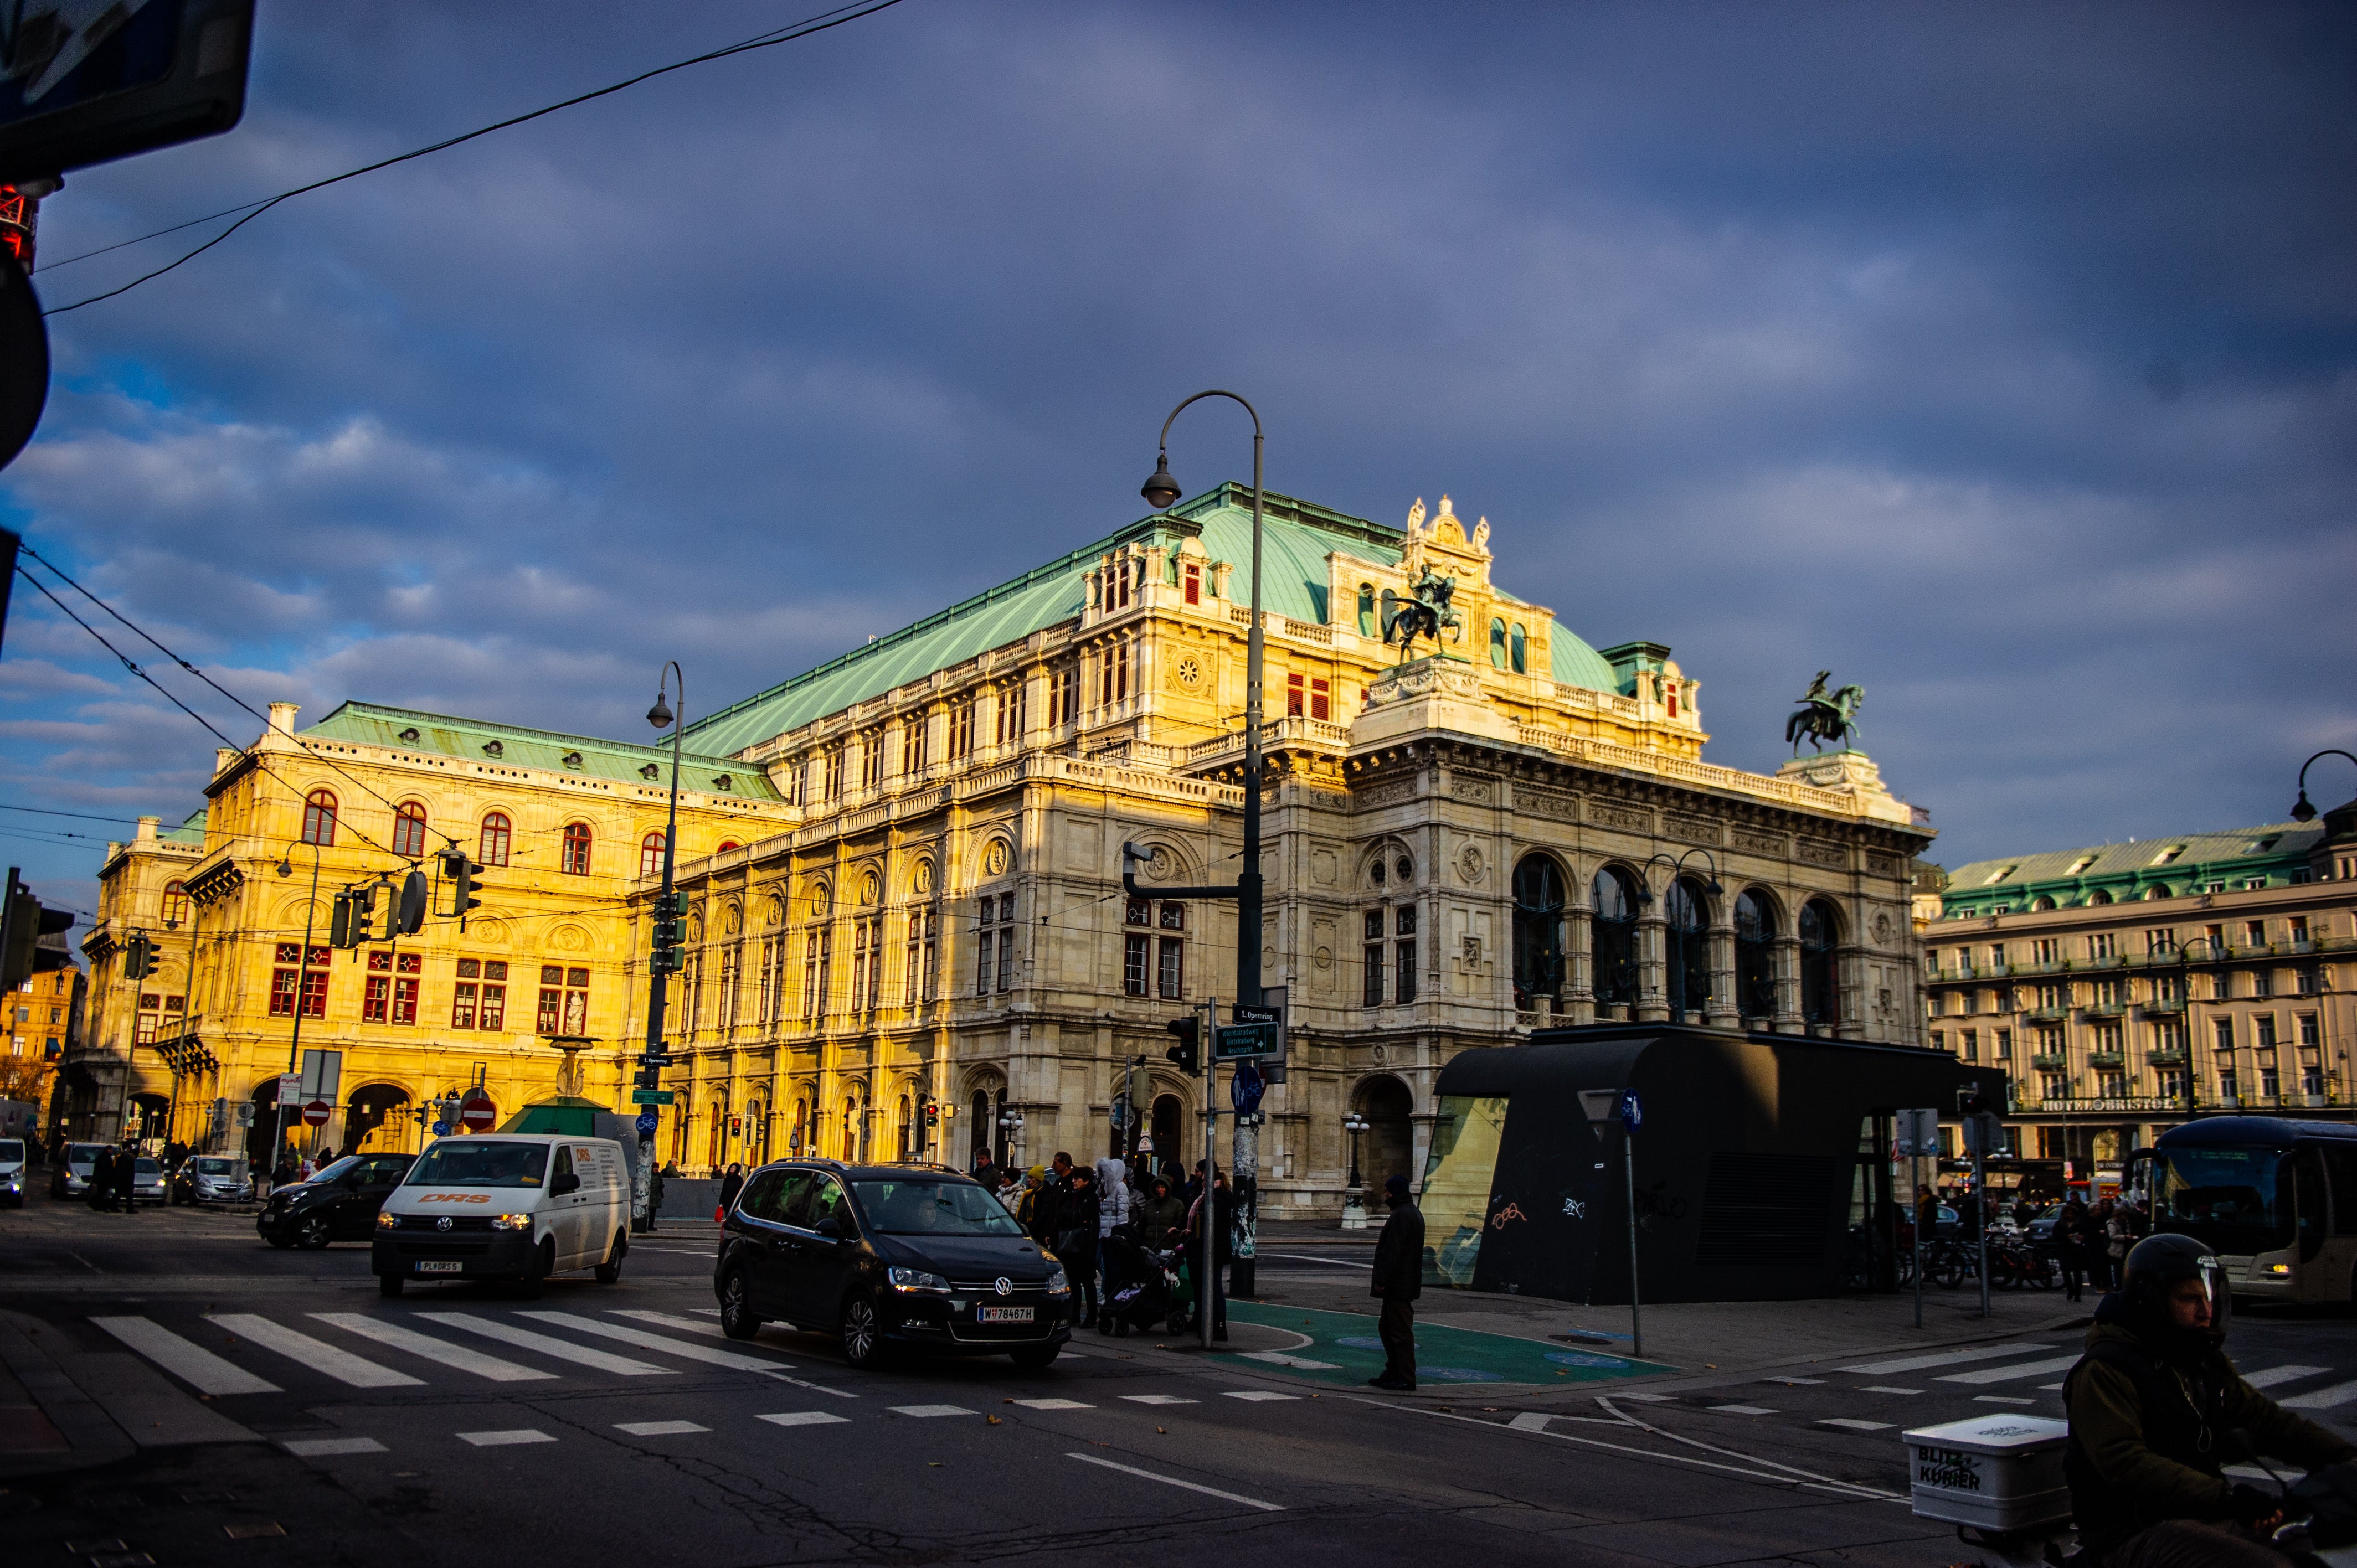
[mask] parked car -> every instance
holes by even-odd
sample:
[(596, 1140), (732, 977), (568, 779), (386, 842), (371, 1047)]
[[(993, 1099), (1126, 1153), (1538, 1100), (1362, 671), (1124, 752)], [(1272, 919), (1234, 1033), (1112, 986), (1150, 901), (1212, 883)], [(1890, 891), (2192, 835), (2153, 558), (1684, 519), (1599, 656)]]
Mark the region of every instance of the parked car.
[(56, 1198), (86, 1197), (98, 1153), (104, 1145), (97, 1144), (68, 1144), (61, 1157), (55, 1165), (51, 1181), (51, 1196)]
[(410, 1280), (494, 1279), (516, 1282), (534, 1295), (550, 1274), (589, 1267), (600, 1283), (617, 1283), (627, 1251), (631, 1196), (627, 1160), (619, 1143), (604, 1138), (540, 1134), (439, 1138), (418, 1160), (375, 1220), (371, 1266), (384, 1296), (399, 1296)]
[(135, 1157), (134, 1167), (133, 1199), (135, 1203), (149, 1203), (163, 1207), (167, 1201), (168, 1190), (167, 1181), (160, 1161), (156, 1156), (142, 1155)]
[(196, 1155), (185, 1158), (171, 1178), (170, 1201), (181, 1204), (250, 1202), (253, 1196), (253, 1183), (245, 1159), (229, 1156)]
[(946, 1167), (912, 1165), (849, 1165), (823, 1159), (778, 1161), (753, 1173), (724, 1221), (714, 1277), (725, 1333), (745, 1340), (770, 1320), (840, 1336), (846, 1359), (859, 1368), (874, 1365), (896, 1347), (954, 1355), (1009, 1354), (1018, 1365), (1036, 1369), (1051, 1363), (1071, 1337), (1071, 1294), (1065, 1271), (1053, 1255), (1042, 1251), (983, 1187)]
[(12, 1207), (21, 1208), (25, 1200), (27, 1150), (25, 1140), (18, 1138), (0, 1138), (0, 1197)]
[(335, 1240), (368, 1240), (372, 1234), (378, 1211), (417, 1156), (403, 1154), (374, 1154), (337, 1159), (305, 1181), (276, 1189), (257, 1219), (257, 1233), (275, 1248), (324, 1249)]

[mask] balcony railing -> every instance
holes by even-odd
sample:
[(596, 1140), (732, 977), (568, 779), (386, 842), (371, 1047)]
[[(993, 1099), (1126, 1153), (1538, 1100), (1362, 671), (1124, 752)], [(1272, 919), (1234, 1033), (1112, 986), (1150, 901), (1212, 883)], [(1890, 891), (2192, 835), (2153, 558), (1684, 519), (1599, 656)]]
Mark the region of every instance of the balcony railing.
[(2067, 1069), (2068, 1058), (2066, 1054), (2056, 1053), (2052, 1054), (2033, 1054), (2029, 1059), (2031, 1067), (2034, 1070), (2048, 1072), (2061, 1071)]
[(2029, 1010), (2025, 1014), (2026, 1018), (2033, 1022), (2061, 1022), (2067, 1019), (2072, 1010), (2068, 1004), (2047, 1007), (2040, 1007)]
[(2148, 1065), (2157, 1068), (2180, 1068), (2186, 1065), (2189, 1052), (2183, 1047), (2157, 1047), (2148, 1051), (2147, 1058)]
[(2090, 1051), (2087, 1058), (2091, 1068), (2101, 1069), (2117, 1069), (2125, 1066), (2125, 1051)]
[(2184, 997), (2157, 997), (2139, 1004), (2144, 1015), (2176, 1015), (2184, 1013), (2188, 1004)]
[(2087, 1004), (2079, 1010), (2083, 1017), (2092, 1019), (2109, 1019), (2119, 1018), (2125, 1015), (2126, 1004), (2121, 1002), (2098, 1002)]

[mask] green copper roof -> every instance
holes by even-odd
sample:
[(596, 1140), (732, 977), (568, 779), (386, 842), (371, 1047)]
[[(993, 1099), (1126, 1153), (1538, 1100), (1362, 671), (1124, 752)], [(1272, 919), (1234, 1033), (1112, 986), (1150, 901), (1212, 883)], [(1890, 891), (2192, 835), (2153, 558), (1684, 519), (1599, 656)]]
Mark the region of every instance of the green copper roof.
[(2236, 890), (2247, 880), (2265, 878), (2269, 886), (2282, 886), (2306, 868), (2309, 854), (2326, 832), (2321, 822), (2306, 825), (2289, 822), (1984, 860), (1951, 871), (1943, 898), (1944, 913), (1985, 913), (2000, 902), (2021, 913), (2038, 897), (2050, 897), (2063, 908), (2086, 902), (2088, 896), (2101, 890), (2114, 902), (2134, 902), (2150, 889), (2167, 888), (2169, 897), (2199, 891), (2203, 884), (2221, 882)]
[(158, 838), (166, 842), (202, 846), (204, 843), (208, 812), (200, 809), (187, 818), (178, 827), (159, 832)]
[[(1251, 553), (1251, 488), (1230, 482), (1160, 514), (1138, 521), (1106, 537), (689, 725), (687, 736), (707, 753), (734, 753), (1080, 615), (1085, 604), (1084, 576), (1104, 553), (1131, 542), (1175, 543), (1198, 534), (1210, 556), (1236, 567), (1230, 586), (1240, 601), (1248, 594)], [(1326, 557), (1337, 550), (1383, 564), (1396, 564), (1404, 535), (1399, 531), (1271, 492), (1265, 496), (1263, 603), (1265, 611), (1307, 623), (1328, 624)], [(1551, 673), (1557, 682), (1609, 692), (1618, 689), (1611, 667), (1558, 622), (1551, 631)]]
[[(321, 737), (632, 783), (669, 782), (672, 754), (667, 747), (641, 746), (348, 701), (300, 735)], [(683, 790), (763, 800), (780, 799), (766, 774), (729, 757), (683, 750), (679, 780)], [(642, 769), (651, 765), (657, 770), (651, 781)]]

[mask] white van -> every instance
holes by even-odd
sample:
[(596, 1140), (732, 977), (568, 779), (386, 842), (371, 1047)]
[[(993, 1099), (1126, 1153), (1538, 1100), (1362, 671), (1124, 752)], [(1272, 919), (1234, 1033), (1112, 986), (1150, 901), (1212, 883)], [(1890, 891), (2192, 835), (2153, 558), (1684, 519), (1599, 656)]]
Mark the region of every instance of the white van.
[(549, 1134), (493, 1134), (439, 1138), (417, 1159), (378, 1211), (371, 1264), (384, 1296), (398, 1296), (407, 1282), (448, 1279), (513, 1281), (534, 1295), (548, 1274), (591, 1268), (601, 1283), (617, 1282), (627, 1250), (631, 1196), (623, 1152), (611, 1139)]
[(0, 1138), (0, 1199), (16, 1208), (23, 1208), (27, 1150), (23, 1138)]

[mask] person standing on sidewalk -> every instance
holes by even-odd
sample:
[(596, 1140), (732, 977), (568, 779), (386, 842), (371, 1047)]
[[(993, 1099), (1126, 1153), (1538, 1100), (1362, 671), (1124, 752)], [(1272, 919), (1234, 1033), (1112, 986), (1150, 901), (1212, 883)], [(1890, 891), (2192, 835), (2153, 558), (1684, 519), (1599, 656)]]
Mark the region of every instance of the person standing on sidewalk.
[(1384, 1183), (1385, 1200), (1391, 1210), (1377, 1244), (1371, 1294), (1383, 1301), (1378, 1329), (1387, 1359), (1383, 1373), (1368, 1380), (1372, 1387), (1411, 1392), (1415, 1387), (1415, 1348), (1414, 1334), (1414, 1304), (1420, 1294), (1425, 1231), (1423, 1216), (1409, 1197), (1409, 1182), (1404, 1175), (1394, 1175)]

